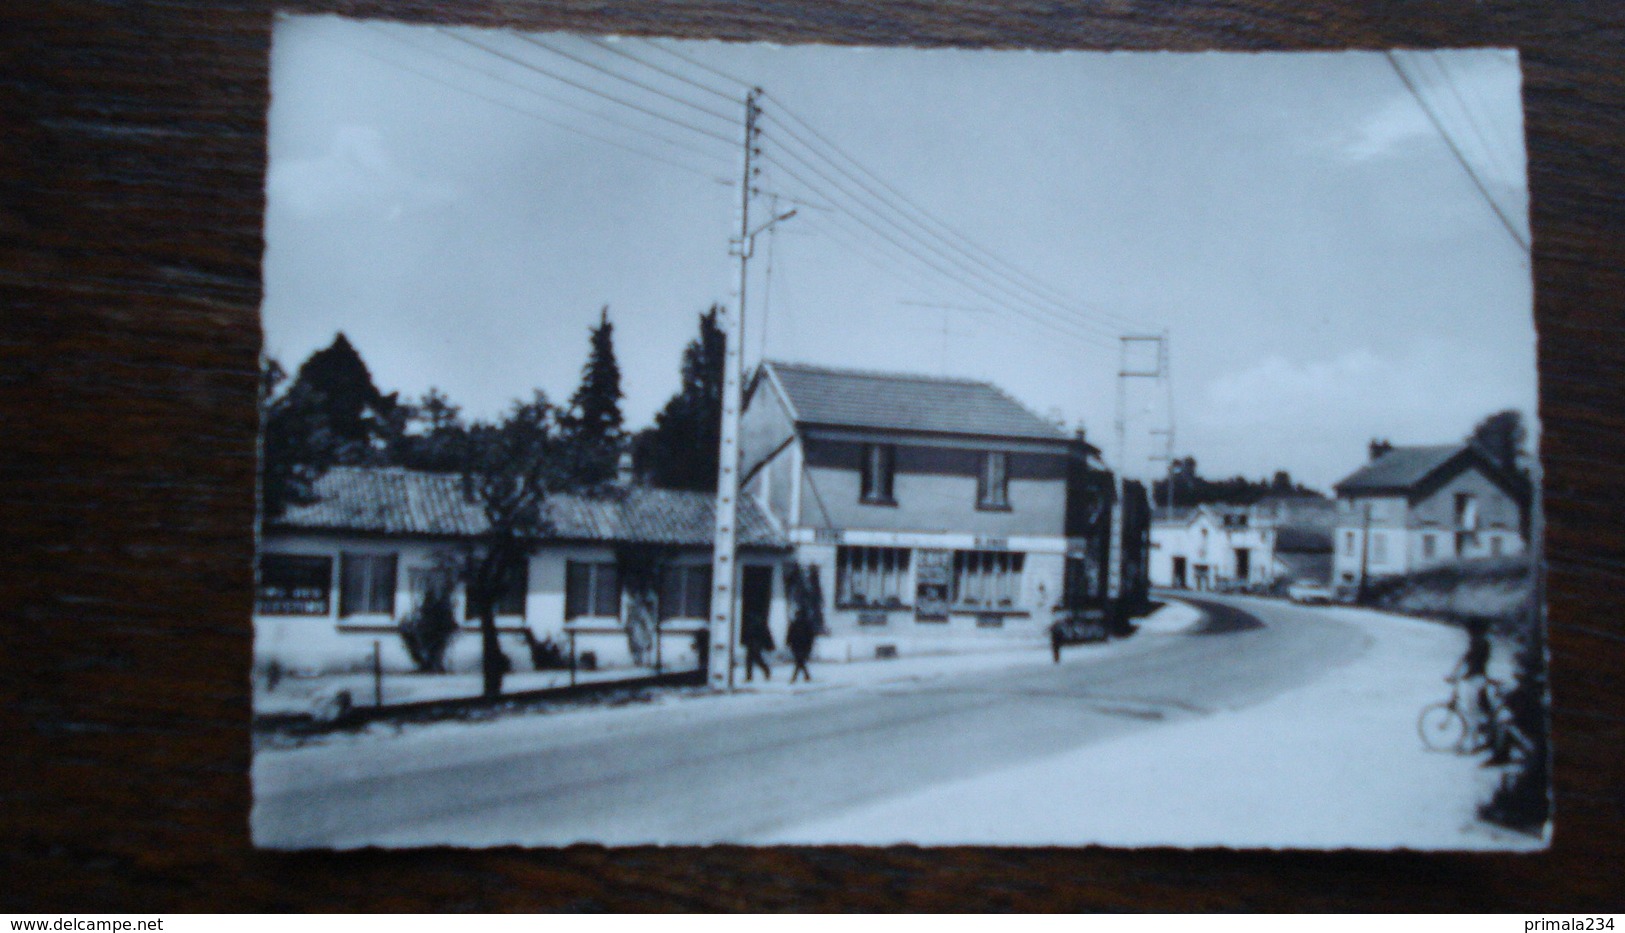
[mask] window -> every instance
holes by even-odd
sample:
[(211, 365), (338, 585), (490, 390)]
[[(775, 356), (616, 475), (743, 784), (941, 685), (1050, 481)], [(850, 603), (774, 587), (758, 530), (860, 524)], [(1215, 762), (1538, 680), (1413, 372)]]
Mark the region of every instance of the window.
[(993, 608), (1012, 609), (1019, 604), (1024, 554), (1019, 552), (985, 551), (956, 551), (954, 557), (954, 601), (956, 605), (972, 608)]
[(984, 456), (978, 484), (978, 507), (989, 509), (1009, 509), (1008, 490), (1008, 455), (1003, 452), (987, 452)]
[(565, 615), (567, 620), (583, 617), (612, 617), (618, 619), (620, 615), (620, 588), (617, 565), (612, 562), (592, 563), (569, 561), (566, 570), (566, 602)]
[(1478, 527), (1478, 510), (1475, 496), (1469, 493), (1458, 493), (1455, 497), (1455, 513), (1457, 529), (1463, 531), (1476, 531)]
[(1492, 556), (1502, 556), (1503, 541), (1502, 537), (1498, 535), (1494, 535), (1489, 537), (1490, 552)]
[(911, 551), (905, 548), (861, 547), (844, 547), (837, 548), (837, 601), (839, 605), (855, 607), (904, 607), (906, 603), (903, 597), (908, 591)]
[(340, 617), (363, 614), (394, 614), (397, 558), (396, 554), (363, 554), (345, 553), (341, 555), (340, 594)]
[(1354, 531), (1347, 531), (1344, 536), (1344, 555), (1351, 557), (1355, 555), (1356, 551), (1356, 536)]
[(327, 615), (330, 610), (330, 595), (332, 575), (332, 561), (331, 557), (265, 554), (259, 558), (259, 576), (255, 612), (264, 615)]
[(666, 620), (677, 618), (692, 619), (706, 619), (709, 615), (712, 574), (712, 568), (708, 565), (666, 566), (661, 569), (659, 600), (659, 619)]
[[(495, 614), (499, 616), (516, 616), (523, 617), (526, 613), (526, 609), (529, 586), (529, 569), (528, 560), (516, 566), (496, 603)], [(465, 600), (465, 619), (478, 619), (478, 608), (471, 601)]]
[(1375, 531), (1371, 536), (1371, 560), (1375, 563), (1381, 564), (1387, 562), (1387, 534)]
[(861, 498), (863, 502), (890, 504), (894, 502), (894, 481), (896, 450), (895, 445), (877, 444), (864, 444), (862, 451)]
[(1437, 536), (1433, 534), (1424, 534), (1422, 537), (1422, 555), (1424, 559), (1434, 559), (1437, 554)]

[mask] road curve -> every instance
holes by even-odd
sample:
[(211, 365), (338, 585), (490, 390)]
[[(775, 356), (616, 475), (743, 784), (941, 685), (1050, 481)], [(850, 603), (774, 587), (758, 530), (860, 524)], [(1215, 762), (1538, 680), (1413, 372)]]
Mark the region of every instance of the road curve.
[(567, 717), (538, 716), (519, 724), (471, 725), (436, 745), (386, 735), (361, 745), (260, 752), (255, 759), (254, 833), (258, 844), (281, 848), (497, 844), (560, 845), (574, 842), (692, 844), (752, 841), (779, 829), (899, 794), (1057, 754), (1158, 723), (1256, 703), (1314, 679), (1360, 655), (1371, 643), (1358, 627), (1309, 609), (1267, 600), (1205, 596), (1187, 599), (1204, 610), (1205, 620), (1187, 635), (1138, 635), (1092, 663), (1080, 663), (1089, 647), (1070, 649), (1067, 663), (1030, 665), (891, 686), (859, 687), (761, 702), (761, 698), (705, 698), (642, 711), (608, 710)]

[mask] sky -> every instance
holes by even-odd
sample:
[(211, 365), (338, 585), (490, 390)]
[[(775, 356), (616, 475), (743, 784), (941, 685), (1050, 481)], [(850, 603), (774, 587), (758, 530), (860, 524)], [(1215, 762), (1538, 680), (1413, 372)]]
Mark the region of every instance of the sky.
[(475, 417), (492, 417), (537, 387), (563, 403), (578, 385), (590, 328), (609, 307), (630, 427), (643, 427), (677, 388), (679, 359), (707, 306), (736, 304), (743, 82), (765, 89), (753, 226), (794, 207), (796, 214), (757, 235), (747, 290), (745, 357), (989, 379), (1042, 415), (1085, 431), (1113, 460), (1119, 334), (1168, 334), (1169, 382), (1133, 381), (1127, 403), (1125, 473), (1150, 474), (1172, 406), (1176, 456), (1195, 456), (1202, 475), (1270, 477), (1277, 469), (1324, 489), (1360, 465), (1370, 438), (1417, 444), (1458, 441), (1486, 414), (1516, 407), (1535, 425), (1536, 379), (1519, 66), (1515, 51), (1486, 49), (1398, 54), (1414, 95), (1383, 53), (1127, 53), (874, 49), (544, 36), (315, 17), (283, 17), (274, 31), (263, 306), (266, 352), (290, 370), (342, 330), (359, 349), (380, 388), (412, 399), (437, 386)]

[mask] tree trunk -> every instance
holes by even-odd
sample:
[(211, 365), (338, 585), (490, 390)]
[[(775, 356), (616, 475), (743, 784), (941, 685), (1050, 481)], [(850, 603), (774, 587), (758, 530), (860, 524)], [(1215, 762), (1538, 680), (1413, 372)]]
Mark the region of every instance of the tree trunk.
[(495, 699), (501, 696), (503, 678), (506, 672), (506, 658), (501, 650), (497, 635), (494, 599), (480, 609), (480, 627), (482, 650), (483, 696), (487, 699)]

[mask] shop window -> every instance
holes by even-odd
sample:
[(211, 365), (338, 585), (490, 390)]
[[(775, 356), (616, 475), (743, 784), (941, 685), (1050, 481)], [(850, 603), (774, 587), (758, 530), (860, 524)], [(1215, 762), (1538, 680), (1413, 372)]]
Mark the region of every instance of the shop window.
[(902, 607), (906, 605), (904, 597), (908, 590), (911, 550), (903, 548), (841, 546), (837, 550), (837, 603), (847, 607)]
[(957, 606), (982, 609), (1015, 609), (1020, 600), (1024, 554), (1019, 552), (989, 551), (956, 551), (954, 557), (954, 602)]

